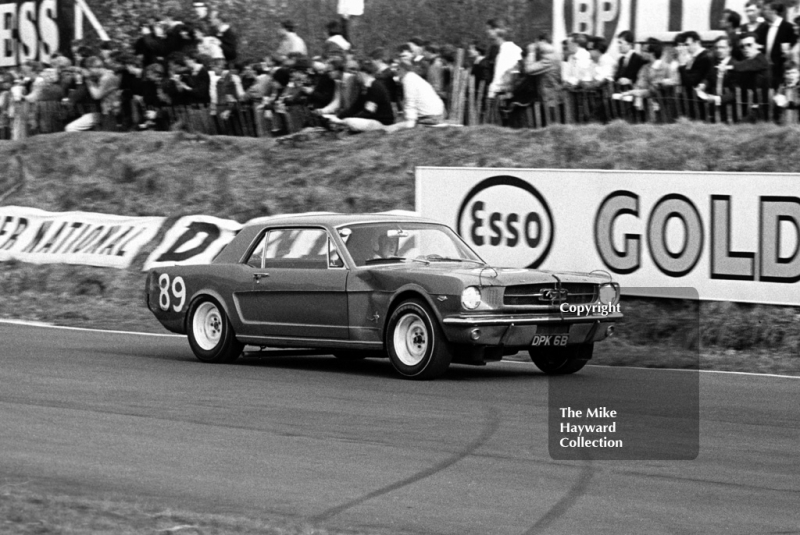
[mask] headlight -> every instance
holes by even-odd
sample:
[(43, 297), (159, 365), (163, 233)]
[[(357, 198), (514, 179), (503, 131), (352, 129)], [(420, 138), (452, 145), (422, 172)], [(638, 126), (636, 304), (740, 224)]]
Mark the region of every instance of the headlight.
[(468, 287), (462, 291), (461, 302), (463, 307), (468, 310), (473, 310), (477, 308), (481, 303), (481, 295), (480, 290), (476, 287)]
[(599, 291), (599, 299), (601, 304), (608, 305), (615, 305), (619, 301), (620, 293), (619, 285), (615, 283), (607, 283), (600, 286)]

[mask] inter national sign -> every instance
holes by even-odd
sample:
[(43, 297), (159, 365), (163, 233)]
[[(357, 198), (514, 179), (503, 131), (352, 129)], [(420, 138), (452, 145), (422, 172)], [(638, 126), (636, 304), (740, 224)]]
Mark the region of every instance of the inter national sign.
[(200, 215), (181, 217), (167, 232), (159, 245), (149, 256), (144, 265), (144, 270), (165, 266), (199, 264), (209, 264), (217, 255), (235, 236), (241, 230), (242, 225), (235, 221)]
[(1, 206), (0, 211), (0, 261), (17, 260), (38, 264), (64, 263), (119, 268), (125, 268), (129, 266), (142, 247), (154, 239), (165, 218), (161, 217), (129, 217), (82, 212), (69, 212), (53, 213), (31, 208)]
[(624, 288), (650, 288), (647, 295), (674, 298), (673, 288), (696, 287), (701, 299), (793, 305), (800, 304), (797, 283), (800, 279), (800, 176), (786, 174), (696, 173), (498, 169), (417, 168), (416, 210), (422, 215), (451, 225), (488, 262), (500, 266), (582, 271), (601, 269), (613, 274)]

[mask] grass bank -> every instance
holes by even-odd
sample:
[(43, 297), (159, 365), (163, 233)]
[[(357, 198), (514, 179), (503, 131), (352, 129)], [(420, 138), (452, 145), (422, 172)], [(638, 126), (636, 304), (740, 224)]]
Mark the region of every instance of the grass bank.
[[(416, 130), (391, 135), (369, 134), (336, 140), (323, 139), (292, 145), (280, 145), (273, 140), (197, 136), (180, 133), (49, 135), (14, 143), (0, 141), (0, 194), (21, 178), (24, 185), (2, 202), (54, 211), (81, 210), (127, 215), (159, 215), (174, 218), (189, 214), (204, 214), (244, 221), (256, 216), (318, 210), (353, 212), (413, 209), (415, 166), (470, 166), (489, 167), (776, 172), (800, 171), (800, 129), (765, 125), (718, 126), (686, 123), (666, 126), (615, 123), (607, 126), (555, 127), (545, 130), (517, 131), (493, 127)], [(691, 350), (701, 344), (703, 368), (800, 374), (800, 313), (799, 308), (705, 302), (698, 304), (629, 298), (623, 305), (627, 315), (616, 340), (598, 346), (597, 363), (655, 366), (685, 366), (691, 359)], [(52, 321), (60, 324), (162, 331), (140, 301), (144, 278), (139, 257), (134, 270), (120, 270), (70, 266), (35, 266), (14, 262), (0, 263), (0, 317)]]

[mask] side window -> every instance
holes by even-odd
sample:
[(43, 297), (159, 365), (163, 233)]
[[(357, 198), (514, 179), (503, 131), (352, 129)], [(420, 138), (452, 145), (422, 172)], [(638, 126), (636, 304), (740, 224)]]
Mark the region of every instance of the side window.
[(252, 252), (246, 260), (246, 264), (254, 268), (258, 269), (262, 268), (262, 260), (264, 253), (264, 248), (270, 231), (266, 231), (259, 239), (258, 245), (254, 248)]
[(266, 242), (265, 259), (265, 267), (299, 268), (308, 269), (326, 269), (328, 265), (328, 246), (329, 239), (327, 233), (320, 229), (280, 229), (269, 232)]

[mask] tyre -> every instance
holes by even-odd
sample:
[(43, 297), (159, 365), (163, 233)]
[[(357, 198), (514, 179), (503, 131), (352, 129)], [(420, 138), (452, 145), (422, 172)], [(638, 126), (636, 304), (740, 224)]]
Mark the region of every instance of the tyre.
[(583, 368), (591, 357), (593, 352), (593, 344), (581, 344), (577, 345), (564, 347), (547, 347), (534, 349), (530, 349), (529, 353), (534, 364), (544, 373), (550, 375), (565, 375), (575, 373)]
[(387, 324), (386, 337), (386, 347), (391, 362), (396, 371), (406, 378), (421, 379), (432, 379), (440, 376), (447, 370), (452, 358), (452, 350), (444, 336), (436, 318), (425, 303), (416, 299), (411, 299), (402, 302), (392, 313)]
[(200, 361), (210, 363), (229, 363), (235, 361), (242, 353), (244, 345), (235, 338), (235, 334), (223, 309), (214, 298), (202, 298), (193, 305), (188, 318), (187, 331), (189, 342), (193, 352)]

